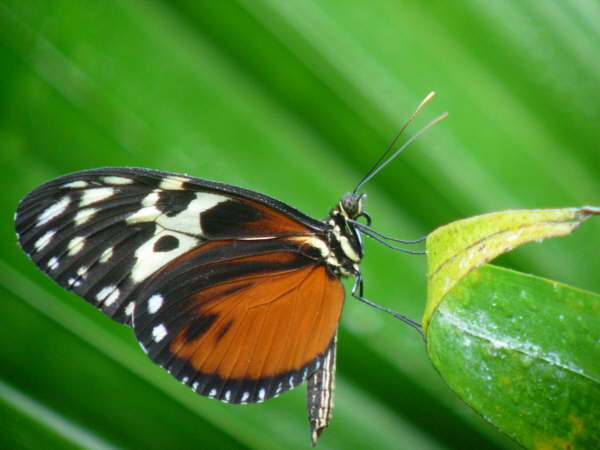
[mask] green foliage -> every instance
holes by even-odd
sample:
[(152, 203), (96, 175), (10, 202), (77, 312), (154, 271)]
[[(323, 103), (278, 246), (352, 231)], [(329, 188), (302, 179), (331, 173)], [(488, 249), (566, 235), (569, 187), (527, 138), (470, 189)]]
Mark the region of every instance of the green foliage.
[(600, 402), (600, 372), (598, 344), (600, 337), (600, 296), (551, 281), (492, 266), (484, 266), (471, 274), (449, 293), (433, 317), (428, 333), (428, 348), (434, 364), (442, 376), (461, 397), (485, 418), (516, 439), (527, 448), (546, 449), (594, 449), (600, 441), (600, 413), (597, 406)]
[(428, 299), (423, 321), (428, 343), (428, 351), (437, 370), (459, 396), (485, 418), (529, 449), (592, 449), (600, 440), (600, 413), (596, 405), (600, 402), (600, 368), (598, 364), (600, 335), (600, 296), (562, 284), (513, 271), (483, 264), (499, 255), (528, 242), (569, 235), (584, 221), (600, 212), (597, 207), (539, 210), (512, 210), (482, 215), (456, 221), (435, 230), (427, 239), (428, 269)]
[(471, 271), (503, 254), (529, 242), (540, 242), (544, 239), (569, 235), (591, 216), (600, 214), (600, 209), (593, 207), (576, 208), (521, 210), (511, 210), (480, 215), (455, 221), (438, 228), (427, 237), (427, 265), (428, 291), (427, 302), (423, 318), (423, 326), (425, 331), (432, 315), (446, 295)]
[[(301, 1), (243, 0), (226, 2), (164, 1), (0, 0), (0, 165), (2, 169), (0, 205), (0, 407), (8, 425), (0, 427), (0, 447), (62, 448), (72, 446), (166, 447), (297, 448), (308, 445), (303, 388), (262, 405), (235, 407), (195, 396), (145, 359), (130, 333), (42, 276), (16, 247), (11, 218), (19, 198), (35, 186), (55, 176), (90, 167), (126, 165), (177, 171), (240, 185), (275, 196), (316, 217), (323, 216), (345, 191), (352, 189), (424, 95), (434, 88), (439, 94), (417, 122), (422, 123), (445, 109), (451, 114), (366, 186), (368, 206), (377, 230), (411, 240), (457, 218), (500, 209), (554, 207), (576, 204), (600, 204), (598, 144), (600, 12), (595, 2), (498, 1), (494, 2)], [(338, 358), (338, 388), (333, 422), (318, 445), (322, 448), (513, 448), (514, 444), (463, 404), (436, 374), (416, 333), (384, 315), (348, 299), (342, 321)], [(598, 225), (591, 224), (567, 239), (517, 251), (499, 261), (505, 265), (599, 292), (600, 253), (589, 242), (598, 238)], [(425, 303), (425, 259), (399, 254), (368, 241), (363, 267), (367, 297), (416, 318), (421, 317)]]

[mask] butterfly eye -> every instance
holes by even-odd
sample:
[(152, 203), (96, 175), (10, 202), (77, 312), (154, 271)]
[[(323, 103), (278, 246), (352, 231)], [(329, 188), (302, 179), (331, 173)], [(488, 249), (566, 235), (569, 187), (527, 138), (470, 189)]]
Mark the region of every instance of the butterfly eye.
[(360, 216), (362, 212), (362, 202), (366, 195), (365, 193), (359, 195), (354, 193), (346, 193), (342, 198), (340, 203), (343, 210), (349, 218), (354, 219)]

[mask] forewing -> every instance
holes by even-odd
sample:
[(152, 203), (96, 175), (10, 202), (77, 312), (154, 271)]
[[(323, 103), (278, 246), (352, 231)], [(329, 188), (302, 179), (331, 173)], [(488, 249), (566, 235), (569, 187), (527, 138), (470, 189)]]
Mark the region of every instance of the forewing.
[(20, 245), (38, 267), (65, 288), (78, 294), (116, 320), (128, 324), (139, 293), (148, 279), (168, 263), (211, 240), (228, 238), (248, 239), (286, 235), (305, 235), (318, 231), (322, 224), (271, 198), (236, 187), (182, 175), (136, 168), (107, 168), (79, 172), (58, 178), (34, 190), (20, 202), (16, 215), (16, 229)]
[(152, 360), (200, 394), (232, 403), (250, 403), (263, 401), (295, 387), (320, 367), (336, 331), (343, 302), (343, 287), (338, 279), (330, 275), (324, 265), (320, 265), (300, 251), (308, 243), (284, 238), (261, 241), (220, 241), (209, 243), (179, 258), (167, 266), (148, 283), (134, 312), (134, 330), (139, 341)]

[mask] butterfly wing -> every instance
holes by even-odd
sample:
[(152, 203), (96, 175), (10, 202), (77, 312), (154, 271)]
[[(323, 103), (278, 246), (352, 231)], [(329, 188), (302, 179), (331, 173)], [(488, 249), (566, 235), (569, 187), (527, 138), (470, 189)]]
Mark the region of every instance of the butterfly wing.
[(62, 286), (83, 297), (113, 319), (134, 327), (137, 338), (154, 360), (201, 394), (231, 402), (256, 402), (275, 396), (299, 384), (318, 368), (336, 329), (343, 300), (343, 290), (340, 281), (329, 274), (323, 262), (327, 249), (323, 236), (323, 224), (272, 198), (232, 186), (175, 174), (136, 168), (108, 168), (79, 172), (55, 179), (31, 192), (20, 202), (16, 216), (16, 229), (20, 245), (37, 266)]
[(198, 393), (232, 403), (251, 403), (267, 400), (297, 386), (321, 366), (323, 357), (336, 332), (344, 296), (341, 282), (329, 274), (325, 266), (317, 264), (300, 250), (307, 244), (294, 239), (278, 238), (270, 241), (216, 241), (200, 247), (170, 263), (147, 283), (133, 314), (133, 325), (137, 337), (151, 359)]
[(76, 293), (119, 322), (130, 324), (130, 315), (140, 288), (148, 277), (169, 262), (209, 240), (232, 238), (240, 239), (320, 233), (323, 224), (272, 198), (237, 187), (186, 176), (139, 168), (107, 168), (84, 171), (57, 178), (35, 189), (20, 202), (16, 216), (16, 229), (20, 245), (38, 267), (65, 288)]

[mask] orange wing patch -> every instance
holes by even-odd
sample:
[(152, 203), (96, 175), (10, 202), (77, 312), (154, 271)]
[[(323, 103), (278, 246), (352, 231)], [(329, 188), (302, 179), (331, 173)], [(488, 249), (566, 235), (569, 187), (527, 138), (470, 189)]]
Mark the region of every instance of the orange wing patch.
[[(200, 394), (234, 403), (259, 402), (278, 395), (300, 384), (318, 368), (336, 332), (344, 300), (343, 285), (328, 273), (327, 268), (304, 255), (290, 250), (299, 246), (294, 240), (262, 241), (228, 241), (212, 242), (177, 260), (156, 278), (158, 284), (149, 286), (148, 301), (135, 309), (134, 326), (138, 339), (144, 346), (153, 360)], [(221, 260), (225, 248), (230, 257)], [(268, 249), (265, 253), (259, 253), (257, 248)]]
[[(170, 343), (170, 350), (180, 358), (188, 360), (197, 371), (204, 373), (216, 373), (222, 378), (250, 378), (257, 379), (297, 370), (325, 351), (336, 330), (343, 301), (343, 290), (339, 281), (329, 278), (324, 266), (308, 266), (300, 270), (248, 280), (242, 280), (217, 287), (224, 295), (209, 302), (202, 302), (202, 306), (196, 311), (200, 317), (217, 316), (209, 329), (196, 338), (188, 340), (192, 325), (185, 328)], [(198, 295), (204, 298), (207, 294), (212, 296), (215, 292), (204, 292)]]
[[(264, 380), (268, 380), (274, 397), (305, 380), (310, 371), (301, 372), (325, 352), (336, 331), (343, 303), (344, 293), (340, 281), (329, 277), (324, 266), (308, 266), (301, 269), (277, 275), (264, 276), (250, 280), (239, 280), (213, 289), (223, 292), (222, 296), (215, 295), (212, 301), (201, 302), (202, 306), (196, 310), (200, 317), (215, 317), (208, 328), (197, 337), (189, 339), (193, 324), (186, 327), (171, 341), (169, 349), (178, 359), (186, 361), (198, 374), (214, 374), (221, 380), (233, 380), (235, 384), (252, 380), (258, 386)], [(259, 401), (267, 398), (267, 392), (261, 396), (259, 387), (253, 391)], [(198, 295), (204, 298), (208, 295), (213, 296), (216, 292), (204, 292)], [(278, 383), (284, 381), (285, 385), (276, 393)], [(223, 383), (223, 395), (227, 390), (227, 383)], [(239, 392), (240, 401), (245, 392)], [(289, 383), (293, 375), (296, 379)]]

